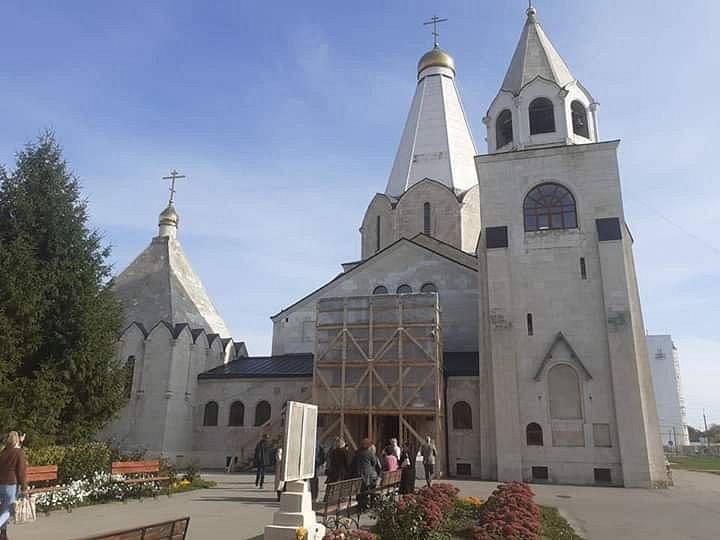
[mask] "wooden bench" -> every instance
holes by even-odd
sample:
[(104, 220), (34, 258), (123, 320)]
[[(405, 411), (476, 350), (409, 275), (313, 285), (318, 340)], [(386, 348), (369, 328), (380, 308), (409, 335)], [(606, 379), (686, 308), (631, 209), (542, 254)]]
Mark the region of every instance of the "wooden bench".
[[(58, 469), (58, 465), (48, 465), (46, 466), (33, 466), (27, 468), (27, 479), (28, 485), (34, 486), (29, 489), (29, 495), (62, 490), (66, 488), (57, 485)], [(37, 483), (44, 484), (38, 487)]]
[(399, 469), (395, 471), (386, 471), (382, 473), (379, 484), (376, 488), (370, 491), (370, 494), (376, 499), (381, 501), (387, 498), (394, 498), (399, 491), (399, 487), (401, 482), (402, 470)]
[(167, 495), (170, 496), (170, 477), (160, 475), (160, 464), (159, 460), (150, 460), (146, 461), (138, 461), (112, 462), (111, 469), (112, 476), (121, 475), (125, 478), (120, 481), (129, 485), (134, 484), (154, 482), (167, 484)]
[(359, 518), (361, 514), (358, 498), (362, 489), (362, 478), (356, 478), (327, 484), (325, 486), (325, 497), (323, 503), (316, 509), (316, 513), (322, 517), (324, 525), (328, 528), (336, 529), (341, 528), (350, 529), (349, 524), (359, 527)]
[(190, 517), (184, 517), (173, 520), (129, 529), (115, 531), (107, 533), (80, 538), (75, 540), (185, 540), (189, 525)]

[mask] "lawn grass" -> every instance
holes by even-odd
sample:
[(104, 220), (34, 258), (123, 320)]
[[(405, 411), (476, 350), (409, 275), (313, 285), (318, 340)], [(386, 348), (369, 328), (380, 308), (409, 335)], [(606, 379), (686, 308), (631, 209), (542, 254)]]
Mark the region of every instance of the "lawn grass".
[(566, 519), (561, 516), (556, 508), (540, 505), (541, 519), (541, 538), (544, 540), (583, 540), (583, 538), (577, 535)]
[(668, 459), (672, 468), (696, 471), (715, 471), (720, 473), (720, 456), (669, 456)]

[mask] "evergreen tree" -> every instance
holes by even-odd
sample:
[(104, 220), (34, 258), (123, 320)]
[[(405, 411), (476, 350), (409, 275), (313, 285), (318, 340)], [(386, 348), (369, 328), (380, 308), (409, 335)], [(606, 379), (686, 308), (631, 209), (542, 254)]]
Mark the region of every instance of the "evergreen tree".
[(46, 133), (18, 153), (15, 170), (10, 173), (0, 168), (0, 430), (16, 429), (27, 431), (30, 443), (66, 442), (91, 438), (124, 404), (124, 368), (114, 360), (115, 344), (123, 323), (122, 309), (110, 290), (111, 268), (107, 261), (110, 248), (103, 246), (101, 236), (87, 227), (87, 203), (81, 196), (78, 180), (68, 169), (52, 133)]

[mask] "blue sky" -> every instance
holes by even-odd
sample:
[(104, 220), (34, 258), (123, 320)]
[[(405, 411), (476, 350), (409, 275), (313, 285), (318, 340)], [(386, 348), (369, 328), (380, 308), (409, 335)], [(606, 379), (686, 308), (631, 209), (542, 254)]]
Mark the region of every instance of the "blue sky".
[[(456, 58), (460, 91), (479, 148), (484, 149), (483, 116), (504, 75), (524, 22), (524, 0), (469, 1), (259, 2), (143, 1), (71, 2), (5, 0), (0, 6), (0, 20), (4, 21), (0, 76), (0, 163), (12, 164), (14, 151), (47, 127), (54, 129), (89, 198), (92, 220), (114, 247), (113, 261), (118, 272), (150, 242), (168, 190), (160, 178), (174, 167), (189, 176), (177, 193), (182, 245), (235, 336), (247, 342), (252, 355), (270, 352), (271, 324), (268, 317), (334, 276), (343, 262), (359, 258), (359, 224), (372, 195), (384, 189), (414, 89), (416, 60), (433, 44), (428, 29), (420, 24), (435, 12), (450, 19), (442, 28), (441, 43)], [(623, 140), (620, 153), (626, 214), (635, 238), (635, 252), (647, 329), (652, 333), (672, 333), (679, 348), (690, 422), (698, 426), (703, 406), (710, 420), (720, 423), (720, 334), (718, 330), (720, 303), (720, 187), (714, 162), (720, 116), (715, 105), (720, 68), (715, 26), (720, 17), (720, 2), (541, 0), (535, 2), (544, 28), (575, 74), (600, 102), (601, 138)]]

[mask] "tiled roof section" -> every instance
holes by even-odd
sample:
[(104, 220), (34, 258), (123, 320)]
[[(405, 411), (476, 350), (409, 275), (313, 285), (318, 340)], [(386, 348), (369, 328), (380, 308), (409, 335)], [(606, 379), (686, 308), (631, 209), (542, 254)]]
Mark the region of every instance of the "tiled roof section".
[(197, 378), (201, 380), (214, 379), (235, 379), (258, 378), (307, 378), (312, 377), (313, 363), (313, 353), (295, 354), (273, 356), (251, 357), (241, 358), (200, 374)]
[[(200, 374), (197, 378), (201, 380), (218, 379), (280, 378), (307, 378), (312, 377), (313, 365), (313, 354), (308, 353), (304, 354), (295, 354), (241, 358)], [(477, 352), (444, 352), (444, 368), (446, 376), (479, 376), (479, 357)]]
[(479, 354), (476, 350), (475, 352), (444, 352), (444, 372), (447, 377), (455, 376), (479, 376)]

